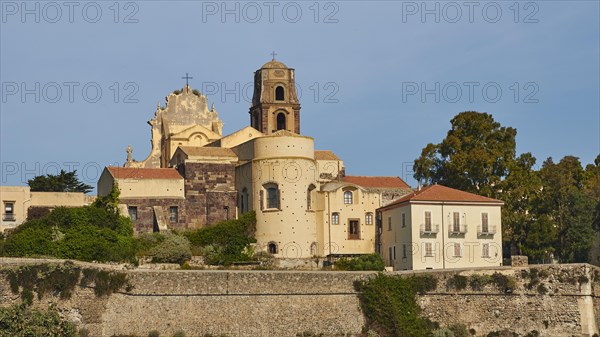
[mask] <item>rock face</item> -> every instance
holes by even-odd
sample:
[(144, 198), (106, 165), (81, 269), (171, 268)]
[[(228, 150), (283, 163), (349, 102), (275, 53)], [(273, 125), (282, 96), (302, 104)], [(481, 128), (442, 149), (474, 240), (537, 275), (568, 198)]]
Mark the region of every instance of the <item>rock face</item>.
[[(109, 296), (96, 298), (92, 289), (77, 286), (74, 294), (69, 300), (60, 300), (56, 297), (45, 296), (43, 300), (33, 302), (36, 307), (46, 307), (54, 302), (64, 317), (73, 321), (90, 331), (90, 336), (111, 336), (117, 334), (145, 336), (152, 330), (158, 330), (161, 335), (171, 335), (178, 330), (184, 330), (188, 336), (202, 336), (206, 334), (234, 336), (294, 336), (298, 333), (309, 331), (330, 336), (342, 334), (359, 335), (365, 323), (358, 296), (353, 286), (354, 282), (374, 276), (373, 272), (221, 271), (142, 270), (119, 270), (125, 272), (132, 287)], [(542, 336), (591, 336), (598, 331), (600, 323), (600, 269), (586, 264), (540, 266), (525, 268), (509, 268), (444, 271), (430, 271), (438, 280), (437, 290), (417, 297), (425, 316), (444, 325), (462, 323), (475, 330), (477, 336), (505, 329), (524, 334), (536, 329)], [(461, 290), (447, 288), (447, 281), (457, 273), (468, 278), (472, 275), (490, 275), (500, 272), (516, 281), (513, 292), (507, 293), (488, 284), (476, 291), (468, 286)], [(0, 305), (5, 306), (20, 302), (19, 296), (12, 294), (3, 270), (32, 261), (5, 259), (0, 261)], [(116, 267), (76, 262), (80, 266), (108, 269)], [(544, 284), (545, 292), (540, 290), (540, 284)], [(537, 277), (531, 277), (533, 268)], [(398, 275), (413, 274), (404, 272)]]

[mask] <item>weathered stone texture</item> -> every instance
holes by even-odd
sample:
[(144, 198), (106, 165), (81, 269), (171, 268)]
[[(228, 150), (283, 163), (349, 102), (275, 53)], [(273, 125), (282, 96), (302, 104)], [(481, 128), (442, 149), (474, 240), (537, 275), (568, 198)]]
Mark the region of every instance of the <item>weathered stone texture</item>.
[[(298, 332), (311, 331), (331, 336), (343, 333), (359, 335), (365, 323), (353, 282), (375, 276), (374, 272), (231, 271), (124, 270), (133, 289), (97, 299), (91, 289), (77, 287), (74, 295), (69, 301), (47, 296), (41, 301), (34, 300), (35, 307), (47, 307), (54, 301), (63, 315), (89, 330), (91, 336), (111, 336), (117, 334), (129, 334), (144, 336), (154, 329), (167, 336), (184, 329), (188, 336), (201, 336), (208, 334), (235, 336), (295, 336)], [(444, 325), (460, 322), (476, 330), (478, 336), (506, 328), (523, 335), (533, 330), (540, 331), (540, 336), (565, 337), (594, 335), (600, 322), (600, 269), (585, 265), (534, 266), (547, 272), (540, 280), (550, 291), (542, 296), (534, 288), (527, 290), (523, 271), (532, 268), (508, 268), (443, 271), (430, 271), (438, 280), (438, 287), (430, 293), (418, 296), (418, 301), (423, 309), (423, 315)], [(480, 291), (475, 291), (469, 288), (459, 291), (446, 288), (446, 281), (454, 275), (491, 274), (497, 272), (512, 276), (517, 280), (517, 288), (510, 294), (499, 291), (491, 284)], [(20, 296), (12, 294), (4, 277), (0, 277), (0, 306), (20, 303)], [(0, 269), (19, 264), (18, 258), (1, 260)], [(117, 267), (75, 262), (84, 267), (119, 269)], [(398, 275), (408, 276), (414, 272), (399, 272)], [(28, 259), (20, 263), (33, 263)]]

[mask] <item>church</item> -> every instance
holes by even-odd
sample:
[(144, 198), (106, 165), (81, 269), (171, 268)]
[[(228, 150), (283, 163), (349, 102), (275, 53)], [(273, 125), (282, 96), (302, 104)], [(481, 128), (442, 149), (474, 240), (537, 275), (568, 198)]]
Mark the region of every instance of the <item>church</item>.
[(209, 108), (206, 96), (187, 85), (166, 97), (166, 106), (158, 105), (154, 116), (150, 121), (152, 150), (142, 162), (133, 160), (131, 147), (127, 148), (127, 160), (122, 167), (106, 167), (98, 182), (98, 196), (109, 194), (114, 184), (120, 189), (120, 208), (132, 219), (136, 233), (200, 228), (228, 219), (233, 219), (248, 211), (256, 211), (256, 230), (257, 250), (266, 251), (280, 258), (304, 258), (330, 256), (349, 256), (373, 253), (380, 250), (375, 210), (414, 191), (400, 177), (352, 176), (345, 174), (344, 162), (331, 150), (315, 150), (313, 137), (301, 134), (301, 107), (296, 90), (294, 69), (274, 59), (265, 64), (254, 73), (254, 90), (249, 115), (250, 125), (228, 135), (222, 135), (223, 123), (213, 105)]

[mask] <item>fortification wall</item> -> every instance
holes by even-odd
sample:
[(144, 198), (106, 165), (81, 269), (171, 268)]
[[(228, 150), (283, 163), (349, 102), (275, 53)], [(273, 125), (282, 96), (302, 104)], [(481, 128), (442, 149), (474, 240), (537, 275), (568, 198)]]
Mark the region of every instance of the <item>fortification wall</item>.
[[(188, 336), (202, 336), (206, 334), (236, 336), (294, 336), (298, 333), (310, 331), (331, 336), (342, 334), (359, 336), (365, 323), (353, 282), (375, 276), (372, 272), (232, 271), (126, 270), (112, 266), (76, 262), (77, 266), (117, 270), (127, 273), (131, 289), (97, 299), (92, 289), (77, 286), (74, 294), (69, 300), (60, 300), (56, 297), (46, 296), (40, 301), (34, 299), (34, 306), (46, 307), (55, 302), (63, 315), (89, 330), (91, 336), (111, 336), (117, 334), (147, 336), (149, 331), (156, 330), (168, 337), (178, 330), (184, 330)], [(541, 295), (536, 287), (527, 290), (527, 284), (532, 281), (523, 275), (523, 270), (530, 272), (531, 268), (507, 268), (447, 271), (428, 271), (439, 280), (437, 289), (417, 298), (425, 316), (444, 325), (462, 323), (475, 330), (479, 337), (493, 331), (508, 329), (523, 335), (533, 330), (540, 332), (540, 336), (593, 336), (600, 324), (600, 270), (587, 264), (535, 267), (546, 272), (539, 280), (549, 291)], [(496, 272), (511, 276), (517, 281), (513, 293), (504, 293), (489, 285), (480, 291), (450, 289), (446, 287), (448, 279), (454, 275), (491, 274)], [(12, 293), (5, 276), (0, 275), (0, 306), (6, 306), (20, 302), (20, 296)], [(12, 259), (0, 260), (0, 270), (35, 262)], [(410, 271), (396, 274), (411, 275)], [(585, 276), (590, 282), (583, 282)]]

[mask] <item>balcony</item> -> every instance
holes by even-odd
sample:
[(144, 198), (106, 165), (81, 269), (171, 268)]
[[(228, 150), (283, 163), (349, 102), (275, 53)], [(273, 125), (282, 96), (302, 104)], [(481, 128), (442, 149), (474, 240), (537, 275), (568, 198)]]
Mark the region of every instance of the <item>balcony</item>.
[(450, 235), (453, 235), (466, 234), (467, 230), (467, 225), (465, 224), (459, 224), (461, 225), (455, 224), (453, 224), (449, 226), (448, 231)]
[(496, 226), (481, 226), (481, 224), (478, 228), (478, 235), (494, 235), (496, 232)]
[(3, 214), (3, 221), (16, 221), (16, 217), (14, 213), (7, 213)]
[(435, 224), (421, 224), (420, 227), (420, 231), (421, 235), (426, 234), (437, 234), (439, 231), (439, 225)]

